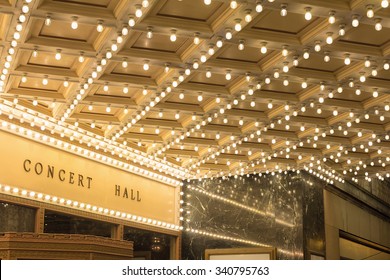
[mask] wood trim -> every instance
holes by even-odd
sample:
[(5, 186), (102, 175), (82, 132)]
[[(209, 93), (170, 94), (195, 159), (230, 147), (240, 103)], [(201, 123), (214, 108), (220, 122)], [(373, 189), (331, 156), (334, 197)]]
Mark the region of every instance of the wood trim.
[(174, 231), (167, 229), (159, 228), (127, 221), (113, 217), (110, 217), (76, 209), (71, 209), (55, 205), (48, 204), (19, 197), (10, 196), (2, 193), (0, 193), (0, 201), (4, 201), (10, 203), (18, 204), (24, 206), (36, 208), (41, 208), (65, 214), (101, 221), (110, 223), (114, 225), (119, 225), (128, 226), (133, 228), (155, 232), (169, 235), (174, 236), (179, 236), (181, 232)]
[(339, 237), (342, 238), (346, 239), (359, 244), (384, 252), (388, 254), (390, 254), (390, 248), (379, 244), (360, 237), (344, 231), (340, 230), (339, 231)]
[(275, 260), (276, 259), (277, 249), (273, 247), (259, 247), (255, 248), (236, 248), (216, 249), (206, 249), (205, 252), (205, 258), (206, 260), (210, 260), (210, 256), (213, 255), (236, 255), (241, 254), (269, 254), (271, 260)]

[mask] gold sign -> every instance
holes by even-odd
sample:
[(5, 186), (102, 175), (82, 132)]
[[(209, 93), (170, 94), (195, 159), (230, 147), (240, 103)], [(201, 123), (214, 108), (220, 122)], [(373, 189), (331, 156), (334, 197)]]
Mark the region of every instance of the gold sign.
[(68, 199), (149, 218), (177, 224), (179, 220), (178, 212), (179, 188), (174, 187), (109, 166), (23, 138), (0, 130), (0, 183), (27, 189), (32, 191), (39, 192)]

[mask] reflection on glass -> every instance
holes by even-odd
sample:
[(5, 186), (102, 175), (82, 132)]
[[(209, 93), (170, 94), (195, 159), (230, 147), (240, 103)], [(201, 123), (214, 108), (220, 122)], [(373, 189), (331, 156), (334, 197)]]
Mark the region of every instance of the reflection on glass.
[(112, 224), (104, 222), (87, 219), (80, 217), (63, 214), (50, 211), (45, 211), (44, 233), (75, 234), (92, 235), (106, 237), (111, 237)]
[(0, 232), (34, 232), (35, 220), (36, 209), (17, 205), (4, 202), (0, 202)]

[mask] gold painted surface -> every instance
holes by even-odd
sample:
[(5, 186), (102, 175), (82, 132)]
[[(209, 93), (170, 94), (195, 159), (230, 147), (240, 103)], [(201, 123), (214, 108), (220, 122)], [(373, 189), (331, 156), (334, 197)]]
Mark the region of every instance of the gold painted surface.
[[(179, 189), (111, 167), (98, 163), (49, 147), (0, 131), (0, 173), (1, 183), (59, 197), (114, 210), (172, 223), (177, 222), (176, 201)], [(40, 176), (34, 172), (34, 165), (37, 161), (43, 164), (43, 172)], [(31, 172), (25, 172), (23, 164), (26, 159), (32, 160)], [(134, 189), (134, 197), (136, 197), (136, 191), (139, 191), (141, 201), (130, 200), (131, 193), (130, 189)], [(48, 177), (48, 164), (55, 167), (54, 178)], [(84, 177), (84, 187), (78, 185), (78, 173)], [(115, 196), (115, 185), (121, 185), (121, 196)], [(69, 184), (70, 172), (75, 172), (74, 184)], [(66, 181), (59, 181), (59, 169), (65, 170), (65, 174), (61, 173)], [(124, 187), (128, 189), (129, 199), (123, 198)], [(87, 176), (92, 178), (90, 188), (87, 187)]]

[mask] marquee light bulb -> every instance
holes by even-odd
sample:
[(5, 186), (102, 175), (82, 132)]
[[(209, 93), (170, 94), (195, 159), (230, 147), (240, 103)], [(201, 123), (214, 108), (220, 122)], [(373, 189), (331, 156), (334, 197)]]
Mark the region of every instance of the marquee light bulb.
[(245, 11), (246, 15), (245, 16), (245, 20), (247, 23), (251, 22), (253, 18), (252, 19), (251, 10), (250, 11), (249, 9)]
[(287, 4), (282, 4), (281, 7), (280, 15), (283, 17), (287, 16), (287, 12), (288, 14), (287, 9)]
[(330, 52), (325, 52), (324, 60), (325, 62), (329, 62), (331, 59), (329, 53)]
[(216, 46), (219, 48), (221, 48), (223, 45), (222, 37), (218, 37), (218, 39), (216, 43)]
[(340, 25), (339, 28), (339, 36), (344, 36), (345, 34), (345, 25)]
[(288, 51), (288, 45), (287, 47), (286, 45), (282, 47), (282, 56), (287, 57), (289, 52)]
[(212, 74), (210, 70), (211, 69), (207, 69), (206, 73), (206, 77), (209, 78), (211, 78)]
[(175, 42), (177, 40), (176, 31), (177, 30), (173, 29), (171, 31), (170, 40), (171, 42)]
[(334, 11), (330, 11), (332, 12), (329, 12), (329, 16), (328, 20), (330, 24), (334, 24), (336, 20), (335, 16), (335, 12)]
[(364, 64), (366, 68), (370, 67), (371, 65), (370, 57), (365, 57), (365, 63)]
[(106, 110), (107, 113), (110, 113), (111, 112), (111, 108), (110, 105), (107, 105)]
[(226, 80), (229, 80), (227, 81), (231, 80), (232, 77), (231, 72), (229, 69), (227, 72), (226, 70), (226, 75), (225, 76)]
[(238, 5), (236, 0), (232, 0), (230, 3), (230, 7), (233, 9), (236, 9)]
[(373, 6), (372, 5), (368, 5), (367, 8), (367, 10), (366, 14), (368, 18), (373, 18), (374, 16)]
[(306, 8), (305, 9), (305, 20), (310, 21), (312, 18), (311, 9), (312, 8), (308, 7)]
[(143, 69), (144, 71), (148, 71), (150, 69), (149, 62), (148, 60), (145, 60), (143, 65)]
[(263, 10), (262, 2), (261, 1), (257, 1), (256, 5), (256, 9), (255, 7), (257, 13), (261, 13)]
[(97, 29), (96, 27), (97, 31), (97, 32), (101, 33), (102, 32), (104, 28), (103, 25), (103, 21), (102, 20), (98, 20), (97, 23)]
[(125, 58), (122, 62), (122, 66), (123, 68), (127, 68), (128, 67), (128, 63), (126, 59)]
[(289, 72), (289, 68), (287, 60), (285, 63), (284, 61), (283, 69), (284, 74), (285, 73)]
[(142, 3), (142, 7), (147, 8), (149, 5), (149, 0), (143, 0)]
[(141, 7), (143, 6), (139, 5), (134, 6), (136, 7), (135, 16), (138, 18), (142, 17), (143, 13)]
[(306, 60), (310, 58), (310, 55), (307, 49), (305, 50), (304, 51), (303, 58)]
[(204, 0), (204, 4), (206, 5), (210, 5), (211, 4), (211, 0)]
[(321, 50), (321, 41), (317, 41), (316, 40), (314, 49), (316, 52), (320, 52)]
[(242, 28), (241, 23), (241, 19), (236, 19), (235, 22), (236, 22), (235, 25), (235, 31), (239, 32), (239, 30), (240, 32)]
[(333, 37), (332, 39), (333, 33), (329, 32), (330, 33), (327, 33), (326, 43), (329, 44), (329, 45), (333, 43)]
[(268, 109), (272, 109), (273, 107), (272, 101), (269, 101), (268, 106), (267, 104)]
[(203, 64), (204, 63), (207, 61), (207, 57), (205, 52), (202, 52), (201, 55), (200, 60)]
[(74, 31), (75, 30), (78, 28), (78, 18), (76, 17), (72, 17), (72, 20), (71, 27)]
[(193, 62), (193, 67), (195, 70), (199, 68), (199, 64), (198, 60), (195, 59)]
[(123, 25), (122, 30), (123, 31), (121, 31), (123, 36), (127, 36), (129, 31), (128, 30), (127, 26), (125, 25)]
[(383, 21), (379, 18), (375, 20), (375, 30), (377, 31), (381, 31), (383, 27), (381, 21)]
[(266, 54), (268, 50), (267, 49), (267, 45), (266, 47), (267, 43), (265, 42), (263, 42), (261, 48), (261, 52), (262, 54)]
[(242, 51), (243, 49), (244, 51), (245, 45), (244, 43), (246, 42), (244, 40), (240, 40), (239, 42), (238, 49)]
[(361, 83), (367, 82), (366, 81), (365, 73), (361, 72), (363, 73), (360, 73), (360, 78), (359, 79)]
[(48, 80), (47, 76), (45, 76), (42, 81), (42, 84), (46, 86), (47, 84), (48, 86)]
[(352, 18), (352, 26), (356, 28), (357, 27), (359, 26), (359, 19), (358, 15), (354, 15)]
[(61, 55), (61, 50), (59, 49), (58, 48), (55, 55), (55, 59), (58, 60), (60, 60), (62, 56)]
[(231, 40), (232, 38), (232, 33), (230, 29), (228, 27), (225, 31), (225, 37), (227, 40)]
[(202, 102), (203, 100), (203, 98), (202, 94), (199, 94), (197, 98), (198, 102)]
[(381, 7), (384, 8), (388, 8), (389, 4), (389, 1), (387, 0), (382, 0), (381, 3)]
[(349, 54), (345, 54), (344, 63), (346, 65), (350, 65), (351, 63), (350, 55)]
[(135, 25), (135, 20), (133, 16), (129, 16), (128, 24), (130, 27), (134, 27)]

